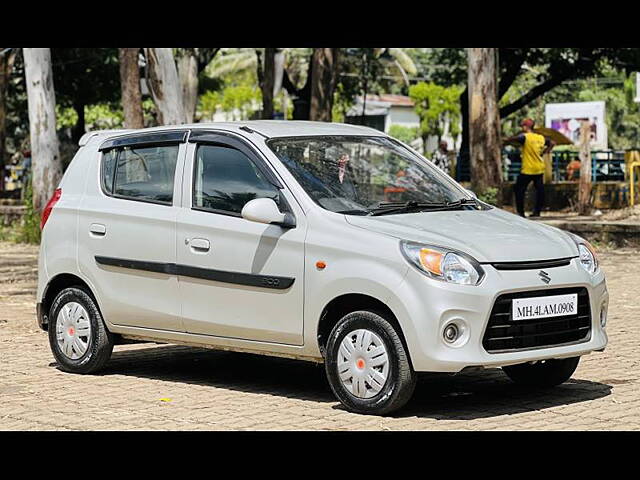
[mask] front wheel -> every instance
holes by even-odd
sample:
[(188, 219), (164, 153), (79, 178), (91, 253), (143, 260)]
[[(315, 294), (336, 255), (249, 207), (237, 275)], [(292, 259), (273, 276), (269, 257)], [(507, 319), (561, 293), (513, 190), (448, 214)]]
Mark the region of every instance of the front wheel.
[(77, 287), (71, 287), (63, 290), (57, 295), (53, 302), (50, 310), (48, 331), (51, 350), (60, 368), (67, 372), (84, 374), (96, 372), (104, 366), (111, 356), (114, 343), (113, 335), (106, 328), (99, 310), (94, 300), (84, 289)]
[(348, 410), (356, 413), (381, 415), (390, 413), (404, 406), (411, 397), (416, 386), (416, 375), (410, 364), (408, 355), (397, 332), (389, 322), (378, 314), (367, 311), (357, 311), (344, 316), (332, 330), (327, 343), (325, 363), (327, 377), (332, 391)]
[(512, 381), (523, 385), (541, 387), (551, 387), (559, 385), (563, 383), (569, 379), (575, 371), (579, 363), (580, 357), (574, 357), (565, 359), (553, 359), (502, 367), (503, 370)]

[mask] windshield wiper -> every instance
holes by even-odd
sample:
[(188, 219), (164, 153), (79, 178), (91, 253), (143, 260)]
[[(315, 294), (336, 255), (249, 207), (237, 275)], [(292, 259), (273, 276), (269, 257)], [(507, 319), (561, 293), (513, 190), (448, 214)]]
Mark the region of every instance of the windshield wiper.
[(335, 213), (350, 215), (368, 215), (370, 214), (370, 210), (362, 209), (353, 209), (351, 210), (346, 210), (336, 211)]
[(449, 207), (453, 207), (456, 208), (462, 206), (466, 206), (471, 205), (476, 206), (479, 210), (481, 207), (477, 199), (473, 198), (470, 199), (466, 198), (462, 198), (460, 199), (455, 201), (449, 202), (448, 201), (446, 205)]
[(455, 201), (447, 202), (422, 202), (410, 201), (402, 203), (403, 202), (381, 202), (377, 208), (372, 209), (370, 215), (375, 216), (395, 213), (426, 210), (427, 211), (442, 211), (455, 209), (469, 205), (479, 206), (478, 202), (474, 199), (468, 199), (464, 198)]

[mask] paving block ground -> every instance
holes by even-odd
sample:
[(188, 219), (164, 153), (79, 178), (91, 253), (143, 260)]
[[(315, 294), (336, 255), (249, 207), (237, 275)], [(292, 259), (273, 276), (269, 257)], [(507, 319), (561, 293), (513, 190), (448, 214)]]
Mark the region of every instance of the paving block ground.
[(640, 424), (640, 251), (631, 249), (608, 250), (601, 254), (602, 265), (607, 275), (610, 298), (608, 333), (610, 342), (605, 352), (585, 356), (570, 382), (551, 390), (538, 391), (517, 387), (498, 369), (481, 370), (454, 375), (432, 374), (421, 376), (414, 397), (405, 409), (390, 417), (363, 416), (346, 412), (334, 398), (324, 377), (323, 365), (254, 355), (168, 345), (144, 344), (116, 346), (112, 358), (105, 371), (98, 375), (72, 375), (58, 370), (49, 348), (47, 335), (36, 327), (35, 300), (37, 247), (0, 243), (0, 430), (638, 430)]

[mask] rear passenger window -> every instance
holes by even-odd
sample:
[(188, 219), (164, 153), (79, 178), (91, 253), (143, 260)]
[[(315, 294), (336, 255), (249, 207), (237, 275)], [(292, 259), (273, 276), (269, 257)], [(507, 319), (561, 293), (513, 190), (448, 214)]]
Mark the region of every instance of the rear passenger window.
[(239, 216), (243, 207), (248, 201), (258, 198), (271, 198), (279, 205), (280, 201), (278, 189), (270, 183), (252, 161), (242, 152), (233, 148), (209, 145), (202, 145), (198, 147), (195, 168), (194, 194), (193, 207), (200, 209), (229, 213)]
[(147, 147), (142, 148), (128, 147), (108, 152), (103, 156), (103, 184), (106, 193), (120, 197), (166, 204), (172, 204), (175, 172), (179, 146), (169, 146)]

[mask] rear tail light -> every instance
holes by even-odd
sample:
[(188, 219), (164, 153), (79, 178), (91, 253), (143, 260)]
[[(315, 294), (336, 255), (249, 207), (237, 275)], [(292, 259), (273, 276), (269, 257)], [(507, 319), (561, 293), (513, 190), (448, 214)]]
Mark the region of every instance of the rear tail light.
[(42, 231), (50, 215), (53, 208), (61, 196), (62, 190), (61, 188), (57, 188), (43, 210), (41, 220), (40, 227)]

